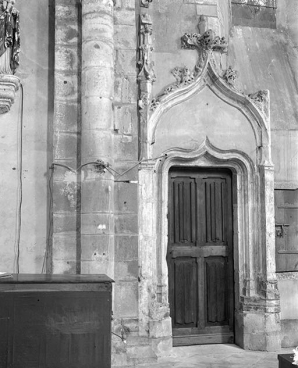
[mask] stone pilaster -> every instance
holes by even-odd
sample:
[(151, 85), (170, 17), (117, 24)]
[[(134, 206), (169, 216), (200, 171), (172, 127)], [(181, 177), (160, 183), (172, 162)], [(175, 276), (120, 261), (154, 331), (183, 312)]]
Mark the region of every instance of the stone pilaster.
[(99, 160), (113, 165), (113, 108), (114, 86), (114, 35), (113, 0), (82, 0), (82, 70), (81, 93), (82, 113), (81, 146), (81, 165), (88, 164), (81, 170), (81, 273), (104, 273), (113, 278), (114, 274), (113, 268), (114, 260), (114, 178), (108, 171), (104, 173), (99, 172), (94, 165), (87, 163)]
[[(80, 49), (78, 45), (80, 40), (79, 22), (80, 14), (80, 7), (77, 0), (66, 1), (58, 0), (55, 3), (55, 87), (53, 133), (53, 162), (76, 169), (80, 162), (77, 149), (80, 142), (80, 105), (78, 101), (79, 93)], [(55, 273), (78, 273), (80, 266), (77, 251), (80, 241), (77, 231), (80, 214), (79, 185), (77, 174), (66, 168), (54, 165), (52, 168), (53, 172), (52, 193), (52, 249), (48, 249), (47, 271)]]

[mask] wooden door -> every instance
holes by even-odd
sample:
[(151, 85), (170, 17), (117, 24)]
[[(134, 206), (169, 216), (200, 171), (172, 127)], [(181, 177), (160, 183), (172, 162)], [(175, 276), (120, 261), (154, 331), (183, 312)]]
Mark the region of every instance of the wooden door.
[(169, 273), (169, 294), (174, 346), (198, 344), (219, 343), (234, 343), (233, 323), (234, 296), (233, 285), (232, 210), (232, 195), (231, 172), (225, 169), (215, 170), (196, 170), (172, 168), (169, 175), (169, 240), (167, 258)]

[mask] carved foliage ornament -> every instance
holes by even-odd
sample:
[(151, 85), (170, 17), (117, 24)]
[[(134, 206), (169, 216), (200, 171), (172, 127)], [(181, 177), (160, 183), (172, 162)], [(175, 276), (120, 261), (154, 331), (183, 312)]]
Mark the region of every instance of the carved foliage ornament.
[(14, 6), (15, 0), (11, 0), (7, 1), (0, 1), (0, 7), (1, 11), (0, 16), (0, 74), (14, 74), (19, 64), (20, 40), (20, 20), (19, 13)]
[(210, 52), (215, 52), (226, 53), (228, 45), (225, 38), (223, 37), (216, 36), (213, 30), (209, 29), (202, 34), (196, 33), (185, 33), (181, 38), (181, 45), (182, 49), (188, 49), (192, 50), (194, 49), (198, 51), (198, 58), (197, 62), (193, 71), (191, 71), (185, 67), (177, 67), (171, 71), (176, 79), (176, 83), (169, 86), (158, 96), (151, 101), (151, 105), (150, 107), (151, 111), (155, 110), (159, 104), (161, 99), (165, 96), (177, 89), (181, 88), (186, 85), (193, 83), (201, 74), (209, 53)]

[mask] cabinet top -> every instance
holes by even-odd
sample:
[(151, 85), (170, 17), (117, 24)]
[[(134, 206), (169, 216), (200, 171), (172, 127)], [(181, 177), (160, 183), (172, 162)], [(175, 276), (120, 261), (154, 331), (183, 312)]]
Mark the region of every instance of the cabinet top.
[(12, 277), (0, 277), (0, 283), (11, 284), (17, 284), (21, 283), (30, 284), (36, 284), (34, 283), (42, 284), (53, 283), (51, 284), (68, 283), (110, 283), (115, 282), (110, 278), (103, 274), (93, 274), (75, 275), (53, 274), (12, 274)]

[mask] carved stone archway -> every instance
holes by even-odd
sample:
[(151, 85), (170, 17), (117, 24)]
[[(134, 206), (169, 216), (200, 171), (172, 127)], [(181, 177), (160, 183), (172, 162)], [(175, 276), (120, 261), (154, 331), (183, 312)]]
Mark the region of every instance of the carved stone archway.
[[(217, 39), (206, 48), (201, 42), (203, 36), (186, 34), (181, 42), (199, 49), (199, 61), (192, 73), (185, 69), (176, 68), (177, 82), (169, 86), (149, 103), (140, 90), (140, 135), (141, 156), (147, 160), (140, 165), (139, 178), (139, 262), (140, 269), (139, 286), (139, 321), (140, 335), (151, 337), (153, 346), (159, 355), (166, 345), (170, 348), (172, 330), (168, 299), (168, 273), (166, 260), (168, 229), (167, 213), (168, 209), (168, 172), (172, 166), (228, 168), (233, 172), (234, 192), (234, 223), (235, 323), (236, 344), (246, 349), (271, 351), (280, 348), (280, 310), (275, 268), (274, 199), (274, 170), (271, 160), (271, 149), (269, 99), (269, 91), (261, 91), (247, 96), (234, 88), (235, 72), (230, 68), (220, 75), (212, 53), (224, 41)], [(156, 133), (167, 111), (185, 102), (206, 88), (212, 91), (221, 101), (241, 112), (254, 135), (255, 145), (252, 149), (255, 153), (253, 158), (240, 149), (232, 149), (223, 149), (216, 147), (200, 132), (202, 142), (200, 146), (191, 150), (180, 147), (172, 147), (163, 152), (163, 157), (156, 160), (154, 156), (154, 147), (156, 140)]]

